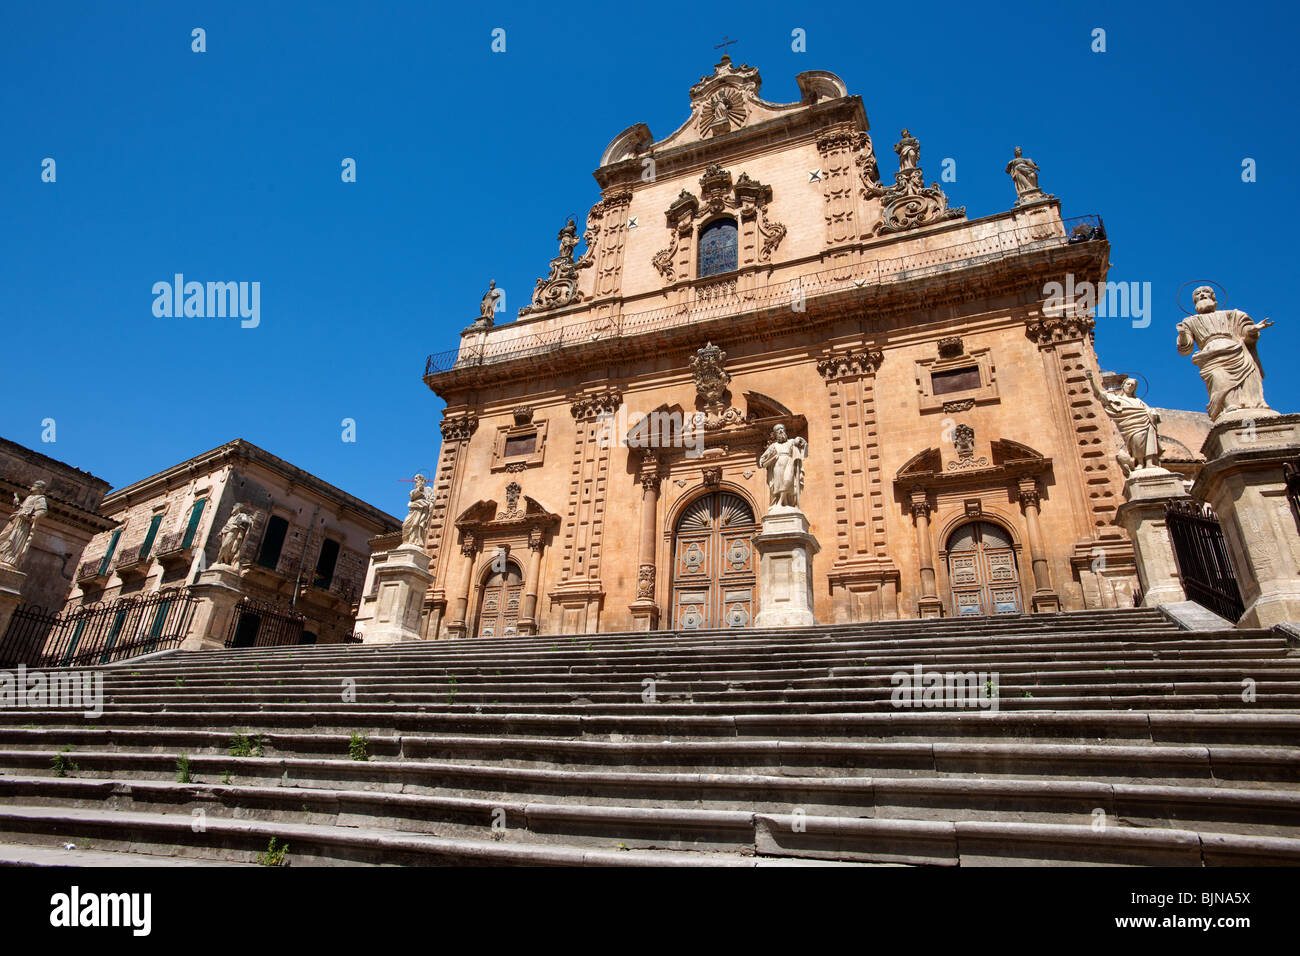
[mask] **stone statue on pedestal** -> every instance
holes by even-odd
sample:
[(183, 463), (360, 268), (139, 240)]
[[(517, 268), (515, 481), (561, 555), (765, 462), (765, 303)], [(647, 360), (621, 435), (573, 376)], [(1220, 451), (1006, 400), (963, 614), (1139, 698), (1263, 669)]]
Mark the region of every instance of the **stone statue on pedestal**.
[(1017, 205), (1045, 197), (1038, 183), (1039, 167), (1030, 159), (1023, 156), (1021, 147), (1017, 146), (1014, 150), (1014, 157), (1006, 166), (1006, 173), (1012, 177), (1017, 193)]
[(424, 548), (433, 505), (433, 499), (430, 491), (426, 486), (426, 478), (421, 474), (416, 474), (414, 478), (415, 486), (410, 493), (409, 498), (408, 513), (402, 525), (402, 544)]
[(1200, 286), (1193, 292), (1196, 313), (1178, 324), (1177, 351), (1182, 355), (1191, 355), (1194, 348), (1200, 349), (1191, 357), (1206, 385), (1209, 397), (1208, 412), (1213, 421), (1228, 413), (1258, 409), (1271, 414), (1263, 395), (1262, 383), (1263, 373), (1256, 346), (1261, 331), (1273, 325), (1269, 319), (1256, 323), (1244, 312), (1234, 309), (1219, 310), (1212, 287)]
[(236, 504), (232, 512), (220, 532), (220, 545), (215, 564), (237, 567), (241, 551), (254, 522), (252, 512), (243, 504)]
[(490, 280), (489, 289), (481, 300), (480, 318), (474, 324), (478, 327), (492, 328), (498, 303), (503, 293), (495, 287), (495, 280)]
[(1125, 443), (1125, 451), (1116, 457), (1126, 477), (1134, 468), (1161, 469), (1159, 438), (1157, 428), (1159, 417), (1144, 401), (1135, 395), (1137, 383), (1133, 378), (1126, 378), (1119, 393), (1103, 392), (1098, 386), (1090, 370), (1086, 374), (1094, 394), (1101, 403), (1106, 413), (1115, 423)]
[(44, 494), (47, 483), (38, 479), (31, 487), (28, 496), (21, 500), (15, 493), (13, 500), (16, 510), (0, 534), (0, 564), (18, 570), (30, 547), (36, 524), (48, 511), (48, 504)]
[(760, 456), (758, 464), (767, 470), (770, 499), (769, 512), (779, 508), (798, 509), (800, 495), (803, 485), (803, 462), (807, 455), (807, 441), (800, 437), (789, 439), (783, 425), (777, 425), (773, 431), (773, 440)]

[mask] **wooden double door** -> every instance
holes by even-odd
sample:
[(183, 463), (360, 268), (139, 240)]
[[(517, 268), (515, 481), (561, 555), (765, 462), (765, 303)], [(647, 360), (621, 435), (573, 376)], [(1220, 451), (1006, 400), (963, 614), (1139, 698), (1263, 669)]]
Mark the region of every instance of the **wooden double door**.
[(1017, 563), (1012, 540), (1004, 529), (992, 523), (980, 521), (963, 525), (953, 532), (947, 543), (949, 577), (953, 599), (953, 611), (956, 616), (977, 616), (1021, 613), (1023, 609)]
[(513, 636), (518, 633), (518, 623), (523, 592), (523, 579), (518, 567), (511, 562), (507, 564), (505, 571), (493, 573), (484, 584), (481, 592), (477, 631), (478, 637), (496, 637)]
[(673, 627), (677, 629), (744, 628), (751, 625), (756, 608), (757, 562), (753, 539), (758, 529), (752, 509), (744, 499), (731, 492), (713, 492), (693, 501), (679, 519), (674, 538), (673, 586)]

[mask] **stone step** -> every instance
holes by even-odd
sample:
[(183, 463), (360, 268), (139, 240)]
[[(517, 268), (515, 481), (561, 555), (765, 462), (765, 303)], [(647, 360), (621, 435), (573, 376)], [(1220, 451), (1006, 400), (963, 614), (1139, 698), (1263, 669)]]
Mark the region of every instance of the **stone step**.
[[(750, 675), (693, 673), (605, 675), (572, 674), (452, 675), (437, 674), (367, 675), (355, 681), (358, 692), (384, 691), (443, 693), (457, 692), (546, 693), (585, 691), (642, 691), (645, 678), (654, 678), (658, 690), (688, 689), (718, 691), (733, 689), (896, 687), (899, 673), (911, 677), (914, 669), (885, 665), (788, 670), (778, 674), (759, 672)], [(1239, 681), (1245, 678), (1285, 680), (1300, 684), (1300, 658), (1241, 658), (1191, 661), (1162, 659), (1103, 662), (1079, 661), (1000, 661), (994, 672), (983, 659), (944, 661), (938, 668), (931, 662), (918, 662), (926, 672), (995, 673), (1004, 681), (1074, 683), (1116, 683), (1144, 681)], [(140, 679), (105, 683), (105, 692), (116, 700), (148, 694), (174, 694), (183, 687), (185, 695), (230, 693), (307, 691), (337, 694), (344, 676), (318, 672), (275, 679), (258, 675), (219, 680), (195, 678), (178, 685), (173, 681)]]
[(188, 814), (146, 813), (86, 808), (0, 805), (0, 842), (39, 846), (62, 843), (69, 840), (89, 841), (97, 851), (130, 851), (205, 860), (255, 862), (273, 838), (289, 847), (286, 865), (400, 865), (651, 866), (746, 866), (819, 865), (820, 860), (793, 860), (783, 853), (773, 860), (753, 855), (648, 849), (620, 849), (616, 843), (604, 848), (514, 843), (504, 840), (465, 840), (397, 830), (208, 817), (201, 832), (195, 832), (195, 818)]
[[(110, 788), (143, 782), (163, 786), (172, 798), (191, 787), (234, 784), (272, 791), (281, 811), (297, 812), (299, 804), (285, 796), (308, 791), (370, 791), (479, 800), (486, 808), (515, 801), (656, 808), (682, 806), (722, 810), (778, 811), (800, 806), (807, 812), (952, 820), (986, 818), (1048, 821), (1061, 815), (1085, 818), (1097, 808), (1116, 818), (1139, 818), (1142, 826), (1167, 826), (1173, 821), (1211, 822), (1227, 831), (1290, 830), (1300, 825), (1300, 793), (1294, 790), (1103, 783), (1093, 781), (860, 776), (842, 777), (776, 775), (761, 773), (691, 773), (507, 767), (496, 764), (451, 763), (419, 759), (355, 761), (344, 758), (253, 757), (189, 754), (191, 782), (177, 789), (167, 781), (175, 779), (178, 753), (84, 752), (75, 753), (76, 777), (90, 793), (92, 781), (103, 783), (94, 800), (106, 799)], [(77, 789), (52, 776), (50, 751), (0, 752), (2, 764), (19, 772), (0, 777), (0, 799), (27, 803), (42, 795)], [(231, 812), (251, 816), (233, 793)], [(420, 829), (407, 819), (402, 829)]]
[[(844, 769), (890, 775), (1012, 775), (1072, 779), (1229, 781), (1238, 786), (1265, 782), (1274, 787), (1300, 786), (1300, 748), (1231, 745), (1191, 746), (1121, 743), (1061, 744), (1034, 742), (999, 743), (859, 742), (737, 739), (733, 740), (615, 741), (541, 738), (407, 735), (366, 737), (367, 752), (372, 759), (481, 763), (489, 760), (496, 766), (724, 773), (743, 768), (804, 776), (833, 776)], [(66, 746), (75, 751), (229, 756), (236, 734), (205, 730), (87, 728), (34, 730), (0, 728), (0, 751), (41, 752), (48, 758)], [(349, 754), (351, 735), (258, 733), (239, 731), (246, 743), (254, 742), (265, 757), (343, 757)]]
[[(995, 739), (1066, 743), (1111, 740), (1129, 743), (1231, 743), (1300, 747), (1300, 713), (1229, 710), (1180, 712), (1102, 710), (1066, 712), (966, 712), (934, 710), (844, 714), (634, 715), (497, 714), (462, 712), (422, 712), (364, 709), (349, 712), (265, 709), (257, 711), (119, 711), (112, 714), (111, 726), (119, 728), (160, 727), (183, 729), (220, 727), (251, 732), (314, 731), (475, 735), (623, 740), (644, 737), (676, 740), (734, 738), (838, 740), (850, 737), (879, 741)], [(78, 712), (49, 710), (0, 709), (0, 726), (37, 728), (84, 727), (86, 721)], [(102, 717), (97, 727), (111, 723)]]
[(681, 837), (693, 837), (701, 831), (742, 838), (746, 817), (752, 822), (754, 856), (728, 853), (636, 848), (631, 844), (661, 840), (662, 836), (620, 838), (611, 848), (511, 841), (508, 826), (499, 840), (482, 840), (390, 829), (227, 818), (208, 814), (199, 823), (192, 814), (0, 804), (0, 832), (30, 845), (72, 839), (92, 842), (96, 849), (162, 852), (205, 859), (251, 861), (273, 837), (287, 846), (290, 865), (389, 863), (471, 865), (754, 865), (781, 858), (939, 865), (999, 865), (1025, 863), (1176, 865), (1294, 865), (1300, 861), (1300, 839), (1192, 830), (988, 821), (949, 821), (859, 818), (810, 814), (729, 814), (655, 809), (525, 805), (526, 819), (541, 830), (553, 825), (602, 838), (606, 829), (636, 834), (643, 825), (660, 835), (666, 822)]

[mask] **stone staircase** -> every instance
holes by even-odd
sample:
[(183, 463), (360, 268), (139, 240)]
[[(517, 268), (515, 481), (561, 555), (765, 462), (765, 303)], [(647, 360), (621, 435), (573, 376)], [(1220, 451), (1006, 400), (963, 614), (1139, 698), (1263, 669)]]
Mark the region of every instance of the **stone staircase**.
[[(380, 646), (332, 646), (173, 654), (105, 671), (106, 713), (95, 721), (67, 711), (0, 709), (0, 863), (253, 863), (274, 838), (290, 864), (700, 865), (915, 864), (952, 865), (1026, 864), (1258, 865), (1300, 863), (1300, 654), (1269, 630), (1181, 631), (1156, 611), (1136, 609), (972, 620), (910, 621), (793, 630), (552, 636)], [(918, 664), (928, 671), (996, 673), (996, 710), (894, 707), (892, 675)]]

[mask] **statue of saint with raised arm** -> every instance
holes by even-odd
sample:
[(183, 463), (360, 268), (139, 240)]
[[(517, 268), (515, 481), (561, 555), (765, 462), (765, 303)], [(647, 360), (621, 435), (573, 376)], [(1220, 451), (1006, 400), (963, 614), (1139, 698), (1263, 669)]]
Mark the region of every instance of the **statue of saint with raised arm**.
[(1271, 414), (1264, 398), (1262, 384), (1263, 373), (1257, 350), (1257, 343), (1261, 331), (1274, 325), (1269, 319), (1256, 323), (1244, 312), (1234, 309), (1219, 309), (1213, 289), (1202, 285), (1193, 292), (1196, 313), (1178, 324), (1177, 351), (1187, 356), (1198, 349), (1191, 357), (1206, 385), (1209, 398), (1207, 410), (1213, 421), (1228, 413), (1258, 409)]
[(1125, 378), (1119, 393), (1105, 392), (1100, 390), (1090, 370), (1086, 374), (1094, 394), (1101, 403), (1106, 413), (1115, 423), (1125, 443), (1125, 451), (1116, 457), (1126, 477), (1134, 468), (1160, 469), (1160, 448), (1157, 427), (1159, 416), (1140, 398), (1135, 395), (1137, 383), (1133, 378)]
[(27, 497), (21, 500), (15, 493), (12, 501), (17, 508), (0, 534), (0, 564), (19, 570), (22, 562), (30, 547), (36, 524), (48, 511), (48, 504), (44, 494), (47, 483), (43, 480), (37, 480), (33, 484)]
[(434, 501), (430, 490), (426, 486), (426, 478), (421, 474), (416, 474), (414, 478), (415, 486), (410, 493), (409, 498), (408, 513), (402, 525), (402, 544), (424, 547)]
[(769, 511), (784, 508), (798, 509), (803, 482), (803, 462), (807, 455), (807, 441), (800, 437), (788, 438), (784, 425), (776, 425), (773, 431), (772, 441), (759, 458), (758, 464), (767, 471), (770, 500)]

